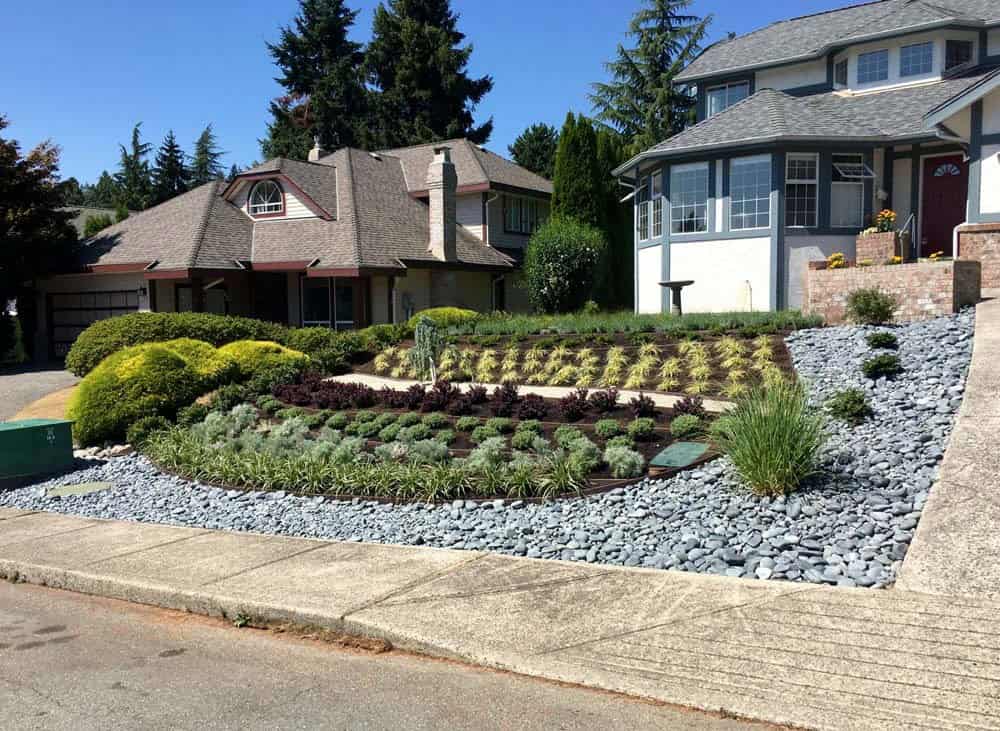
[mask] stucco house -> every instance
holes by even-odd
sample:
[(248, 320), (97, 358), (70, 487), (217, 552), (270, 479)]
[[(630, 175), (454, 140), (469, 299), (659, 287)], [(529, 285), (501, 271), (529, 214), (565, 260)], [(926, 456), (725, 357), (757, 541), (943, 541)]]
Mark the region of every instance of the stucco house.
[(93, 321), (134, 311), (192, 311), (244, 315), (285, 323), (347, 329), (407, 319), (413, 312), (433, 306), (459, 306), (481, 311), (526, 309), (526, 294), (515, 284), (529, 235), (548, 217), (552, 183), (462, 138), (434, 144), (374, 152), (345, 148), (329, 154), (316, 147), (306, 161), (271, 159), (228, 182), (216, 181), (132, 216), (84, 243), (81, 258), (63, 274), (38, 282), (36, 353), (63, 356), (78, 334)]
[(628, 161), (614, 173), (634, 189), (637, 312), (666, 311), (669, 292), (658, 284), (668, 280), (695, 280), (684, 292), (684, 308), (691, 311), (765, 310), (800, 306), (806, 264), (838, 251), (853, 259), (856, 236), (883, 207), (898, 212), (897, 225), (910, 231), (918, 257), (935, 252), (982, 258), (984, 285), (989, 287), (994, 251), (1000, 251), (1000, 17), (1000, 4), (995, 0), (884, 0), (789, 20), (709, 46), (677, 77), (677, 82), (697, 89), (697, 123)]

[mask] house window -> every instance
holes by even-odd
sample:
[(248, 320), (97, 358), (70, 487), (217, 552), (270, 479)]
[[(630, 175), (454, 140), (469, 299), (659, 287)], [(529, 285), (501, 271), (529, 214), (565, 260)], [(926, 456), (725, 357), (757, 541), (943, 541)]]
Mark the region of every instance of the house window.
[(848, 59), (845, 58), (837, 63), (835, 67), (835, 81), (836, 85), (844, 87), (848, 86)]
[(546, 215), (546, 211), (542, 202), (532, 199), (505, 195), (503, 199), (504, 211), (504, 229), (506, 233), (529, 235), (533, 234), (544, 222)]
[(708, 186), (709, 172), (707, 163), (671, 167), (670, 198), (671, 232), (676, 234), (708, 231)]
[(637, 194), (637, 212), (636, 219), (637, 233), (640, 241), (644, 241), (649, 239), (649, 207), (650, 193), (648, 181), (644, 179)]
[(249, 201), (249, 211), (252, 216), (279, 215), (284, 212), (284, 198), (282, 190), (278, 183), (272, 180), (266, 180), (257, 183), (251, 190)]
[(945, 70), (947, 70), (970, 63), (973, 59), (973, 54), (974, 46), (972, 41), (948, 40), (946, 43), (946, 51)]
[(863, 223), (865, 179), (868, 169), (861, 154), (834, 154), (832, 158), (831, 227), (860, 229)]
[(663, 234), (663, 206), (662, 183), (662, 174), (656, 173), (651, 178), (651, 195), (652, 199), (651, 203), (652, 213), (652, 234), (653, 238), (660, 238)]
[(818, 154), (789, 154), (786, 163), (786, 223), (786, 227), (817, 227), (818, 193), (818, 178), (819, 158)]
[(749, 96), (749, 82), (741, 82), (709, 88), (707, 92), (707, 116), (712, 116), (724, 110)]
[(933, 58), (934, 42), (928, 42), (901, 47), (900, 54), (900, 76), (905, 77), (929, 74), (933, 69)]
[(325, 327), (340, 330), (350, 330), (356, 327), (355, 316), (355, 281), (349, 279), (301, 277), (301, 289), (302, 324), (306, 327)]
[(730, 230), (766, 228), (770, 225), (771, 159), (767, 156), (731, 160), (730, 168)]
[(887, 80), (889, 75), (889, 55), (888, 50), (881, 50), (873, 52), (860, 54), (858, 57), (858, 84), (865, 84), (883, 81)]

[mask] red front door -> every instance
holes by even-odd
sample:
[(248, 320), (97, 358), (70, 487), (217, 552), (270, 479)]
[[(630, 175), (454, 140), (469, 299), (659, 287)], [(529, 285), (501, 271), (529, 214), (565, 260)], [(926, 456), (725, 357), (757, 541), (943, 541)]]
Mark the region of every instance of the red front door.
[(968, 189), (968, 165), (960, 155), (928, 158), (924, 160), (920, 255), (926, 257), (936, 252), (942, 252), (946, 257), (953, 254), (953, 229), (965, 221)]

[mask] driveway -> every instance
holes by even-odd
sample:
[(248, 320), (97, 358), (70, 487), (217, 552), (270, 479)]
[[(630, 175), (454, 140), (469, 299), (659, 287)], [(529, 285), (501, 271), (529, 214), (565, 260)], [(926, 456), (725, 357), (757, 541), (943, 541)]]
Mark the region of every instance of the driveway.
[(78, 378), (62, 368), (61, 364), (27, 365), (13, 370), (0, 370), (0, 421), (8, 420), (29, 404), (51, 393), (71, 386), (78, 382)]

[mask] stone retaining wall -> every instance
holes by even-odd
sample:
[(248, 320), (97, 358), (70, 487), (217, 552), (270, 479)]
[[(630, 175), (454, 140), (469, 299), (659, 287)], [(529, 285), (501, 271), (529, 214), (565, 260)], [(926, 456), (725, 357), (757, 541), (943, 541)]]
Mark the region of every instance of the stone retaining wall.
[(876, 288), (896, 296), (901, 305), (895, 317), (900, 321), (927, 319), (954, 313), (963, 307), (977, 303), (981, 294), (981, 264), (977, 261), (950, 261), (937, 263), (928, 262), (885, 266), (853, 267), (831, 270), (826, 268), (826, 262), (811, 262), (806, 275), (804, 312), (823, 316), (827, 323), (839, 323), (845, 321), (847, 300), (852, 292), (859, 289)]
[(960, 260), (970, 260), (979, 262), (982, 266), (982, 287), (991, 289), (1000, 288), (1000, 222), (991, 224), (969, 224), (962, 227), (959, 231), (958, 255)]

